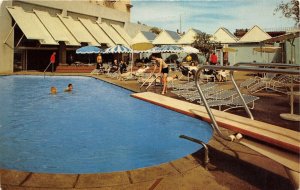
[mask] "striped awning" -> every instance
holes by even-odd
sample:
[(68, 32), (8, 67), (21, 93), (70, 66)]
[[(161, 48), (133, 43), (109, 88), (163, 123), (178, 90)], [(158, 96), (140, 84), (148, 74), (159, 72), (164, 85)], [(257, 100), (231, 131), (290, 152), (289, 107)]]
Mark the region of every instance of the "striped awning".
[(165, 45), (160, 47), (159, 47), (152, 49), (151, 49), (153, 53), (176, 53), (183, 52), (184, 50), (183, 48), (178, 46), (172, 45)]
[(132, 53), (133, 50), (125, 46), (121, 45), (118, 45), (105, 49), (103, 53), (105, 54), (114, 53)]

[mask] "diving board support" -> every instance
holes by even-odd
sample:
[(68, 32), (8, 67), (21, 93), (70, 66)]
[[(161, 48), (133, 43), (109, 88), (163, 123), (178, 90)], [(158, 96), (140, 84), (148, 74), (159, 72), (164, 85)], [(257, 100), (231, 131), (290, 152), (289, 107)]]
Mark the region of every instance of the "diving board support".
[[(295, 75), (299, 75), (299, 70), (300, 66), (299, 65), (291, 67), (287, 66), (289, 65), (284, 66), (288, 69), (264, 68), (258, 68), (263, 64), (250, 63), (238, 63), (234, 66), (225, 66), (205, 65), (200, 67), (197, 72), (195, 77), (196, 85), (197, 88), (206, 110), (211, 120), (213, 129), (217, 132), (219, 136), (226, 140), (232, 141), (232, 139), (222, 134), (217, 123), (214, 115), (211, 110), (209, 106), (202, 90), (200, 86), (199, 81), (202, 70), (206, 69), (219, 70), (229, 70), (231, 75), (231, 79), (235, 87), (235, 88), (239, 95), (239, 97), (242, 101), (244, 108), (248, 115), (251, 120), (254, 120), (252, 114), (247, 105), (244, 98), (235, 82), (234, 77), (234, 72), (232, 71), (251, 71), (269, 73), (282, 74)], [(272, 67), (276, 67), (278, 65), (276, 64), (264, 64), (266, 66)], [(253, 67), (237, 67), (237, 66), (245, 64), (252, 66)], [(277, 64), (281, 67), (283, 67), (282, 64)], [(293, 70), (290, 68), (294, 68)]]
[(293, 184), (296, 190), (300, 188), (300, 184), (299, 180), (300, 178), (300, 174), (299, 155), (294, 154), (290, 152), (284, 151), (273, 147), (267, 146), (261, 143), (259, 143), (245, 139), (240, 139), (239, 143), (255, 151), (271, 159), (280, 164), (284, 167), (289, 178)]

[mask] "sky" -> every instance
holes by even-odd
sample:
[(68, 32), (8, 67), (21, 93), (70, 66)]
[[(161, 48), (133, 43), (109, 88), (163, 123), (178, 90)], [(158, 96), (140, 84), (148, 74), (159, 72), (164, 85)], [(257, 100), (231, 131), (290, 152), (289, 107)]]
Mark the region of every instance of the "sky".
[(281, 1), (286, 2), (290, 0), (130, 0), (133, 7), (131, 10), (131, 22), (135, 23), (140, 22), (150, 26), (154, 26), (165, 29), (175, 31), (178, 29), (182, 31), (186, 31), (191, 28), (194, 28), (204, 32), (212, 34), (217, 31), (218, 28), (223, 27), (234, 33), (236, 29), (250, 29), (255, 25), (259, 26), (260, 28), (268, 30), (273, 28), (288, 27), (294, 27), (294, 20), (285, 18), (280, 13), (274, 14), (274, 10)]

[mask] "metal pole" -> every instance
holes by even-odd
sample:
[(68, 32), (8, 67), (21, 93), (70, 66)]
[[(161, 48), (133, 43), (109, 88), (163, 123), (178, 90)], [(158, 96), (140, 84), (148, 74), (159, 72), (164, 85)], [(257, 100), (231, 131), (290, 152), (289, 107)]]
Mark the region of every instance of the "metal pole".
[(202, 141), (191, 137), (189, 137), (185, 135), (181, 135), (178, 137), (186, 139), (191, 141), (202, 145), (205, 151), (204, 154), (204, 166), (206, 170), (209, 168), (207, 167), (209, 163), (209, 155), (208, 155), (209, 153), (207, 145)]
[[(6, 43), (8, 39), (15, 27), (17, 23), (15, 21), (15, 23), (9, 32), (9, 33), (5, 39), (3, 43), (6, 44)], [(7, 45), (8, 45), (8, 44), (7, 43)]]

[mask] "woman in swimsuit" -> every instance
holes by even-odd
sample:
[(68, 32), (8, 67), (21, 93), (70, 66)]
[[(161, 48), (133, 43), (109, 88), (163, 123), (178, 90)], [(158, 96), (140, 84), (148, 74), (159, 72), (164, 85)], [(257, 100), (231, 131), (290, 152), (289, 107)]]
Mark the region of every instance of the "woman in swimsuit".
[[(159, 62), (159, 70), (161, 74), (161, 77), (163, 85), (163, 89), (161, 94), (163, 94), (167, 93), (167, 79), (169, 71), (168, 63), (167, 65), (163, 60), (163, 59), (160, 58), (156, 56), (152, 55), (152, 59), (156, 61), (158, 64)], [(156, 64), (154, 69), (156, 70)]]

